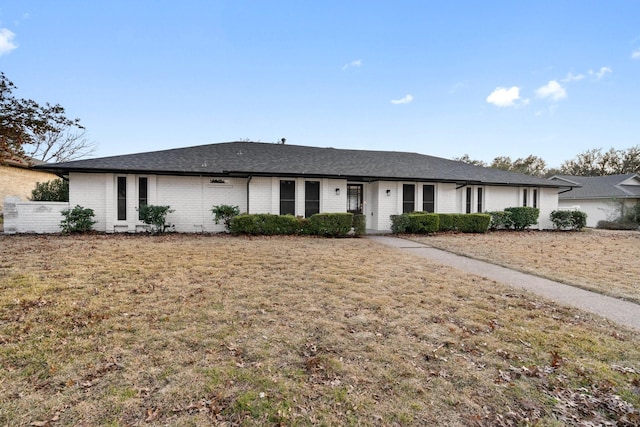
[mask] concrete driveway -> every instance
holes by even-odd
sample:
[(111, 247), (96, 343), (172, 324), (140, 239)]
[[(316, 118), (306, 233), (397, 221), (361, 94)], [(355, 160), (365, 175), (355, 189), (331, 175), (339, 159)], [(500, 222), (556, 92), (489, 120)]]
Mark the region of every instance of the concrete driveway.
[(513, 270), (493, 264), (458, 255), (418, 243), (396, 237), (384, 235), (367, 235), (368, 239), (430, 260), (448, 266), (513, 287), (526, 290), (561, 304), (578, 308), (604, 317), (625, 326), (640, 330), (640, 305), (578, 288), (568, 285)]

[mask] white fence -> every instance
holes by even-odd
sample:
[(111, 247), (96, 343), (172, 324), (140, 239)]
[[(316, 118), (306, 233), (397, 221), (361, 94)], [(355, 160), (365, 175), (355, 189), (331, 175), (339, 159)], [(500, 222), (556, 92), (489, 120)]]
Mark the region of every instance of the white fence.
[(65, 202), (39, 202), (23, 201), (17, 197), (7, 197), (4, 201), (4, 234), (29, 233), (56, 233), (61, 231), (60, 227), (60, 223), (63, 219), (61, 211), (69, 208), (69, 203)]

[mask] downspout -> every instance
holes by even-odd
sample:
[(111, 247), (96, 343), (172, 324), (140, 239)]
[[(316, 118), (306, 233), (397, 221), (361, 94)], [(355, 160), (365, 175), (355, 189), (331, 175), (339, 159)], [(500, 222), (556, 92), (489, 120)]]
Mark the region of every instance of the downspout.
[(249, 192), (250, 187), (250, 183), (253, 177), (251, 174), (248, 178), (247, 183), (247, 192), (246, 190), (247, 196), (247, 215), (250, 211), (249, 208), (250, 194), (250, 190)]
[(466, 183), (464, 183), (456, 187), (456, 190), (464, 187), (468, 186), (468, 182)]

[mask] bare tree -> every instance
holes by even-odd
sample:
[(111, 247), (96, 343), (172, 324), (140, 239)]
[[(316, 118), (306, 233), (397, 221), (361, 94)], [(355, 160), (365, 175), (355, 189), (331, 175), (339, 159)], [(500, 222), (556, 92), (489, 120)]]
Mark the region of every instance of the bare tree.
[(88, 156), (95, 152), (96, 145), (87, 139), (86, 131), (74, 132), (68, 128), (63, 129), (57, 129), (36, 135), (33, 139), (33, 142), (24, 146), (24, 152), (28, 157), (45, 162), (64, 162), (74, 160)]

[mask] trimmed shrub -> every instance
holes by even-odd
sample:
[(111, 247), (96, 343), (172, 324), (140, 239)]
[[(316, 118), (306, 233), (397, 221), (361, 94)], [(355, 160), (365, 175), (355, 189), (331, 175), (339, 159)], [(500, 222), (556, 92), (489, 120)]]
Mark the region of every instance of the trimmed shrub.
[(360, 236), (366, 234), (366, 216), (361, 214), (355, 214), (357, 215), (353, 215), (353, 222), (352, 224), (355, 236)]
[(168, 213), (174, 212), (169, 206), (153, 205), (142, 205), (138, 210), (140, 220), (146, 224), (152, 226), (152, 233), (164, 233), (166, 226), (166, 217)]
[(602, 220), (597, 222), (596, 228), (600, 229), (615, 230), (638, 230), (639, 226), (636, 223), (628, 221), (612, 221)]
[(407, 213), (399, 215), (392, 215), (390, 216), (392, 224), (391, 227), (393, 233), (413, 233), (420, 234), (436, 232), (438, 230), (439, 218), (437, 214), (421, 212), (414, 212), (412, 213)]
[(61, 179), (57, 179), (49, 181), (43, 183), (37, 182), (36, 187), (32, 192), (31, 199), (33, 201), (44, 201), (65, 202), (69, 202), (69, 185), (68, 181)]
[(77, 204), (73, 209), (66, 209), (61, 211), (61, 213), (64, 218), (60, 224), (63, 233), (82, 233), (91, 231), (92, 227), (97, 221), (94, 221), (93, 218), (95, 215), (93, 210), (89, 208), (84, 208)]
[(230, 221), (230, 232), (237, 234), (262, 235), (285, 235), (298, 234), (301, 230), (301, 224), (298, 218), (292, 215), (255, 214), (241, 214), (233, 217)]
[(415, 233), (419, 234), (432, 233), (439, 231), (459, 231), (465, 233), (483, 233), (487, 231), (491, 220), (491, 216), (487, 214), (440, 214), (418, 212), (409, 214), (395, 215), (391, 215), (392, 233)]
[(456, 216), (456, 225), (457, 231), (465, 233), (487, 233), (491, 220), (491, 216), (487, 214), (474, 213), (476, 214), (460, 214)]
[(465, 233), (484, 233), (488, 230), (491, 219), (490, 214), (446, 214), (438, 214), (439, 218), (439, 227), (437, 231), (457, 231)]
[(405, 233), (409, 227), (410, 220), (406, 214), (399, 215), (390, 215), (391, 223), (391, 229), (392, 233), (396, 234)]
[(555, 230), (575, 230), (579, 231), (583, 229), (586, 225), (587, 214), (581, 211), (567, 211), (557, 210), (551, 212), (550, 219), (554, 225)]
[(309, 219), (309, 226), (311, 234), (316, 235), (330, 237), (344, 237), (348, 235), (351, 230), (354, 219), (352, 213), (319, 213), (312, 215)]
[(490, 230), (507, 229), (511, 229), (513, 226), (513, 221), (511, 217), (511, 213), (504, 211), (495, 211), (487, 213), (491, 216), (490, 226)]
[(439, 218), (439, 226), (438, 231), (455, 231), (456, 227), (455, 214), (445, 214), (439, 213), (441, 214), (437, 214)]
[(511, 213), (511, 219), (513, 222), (513, 228), (519, 231), (523, 230), (528, 227), (537, 223), (538, 222), (539, 210), (538, 208), (528, 207), (511, 207), (504, 210)]

